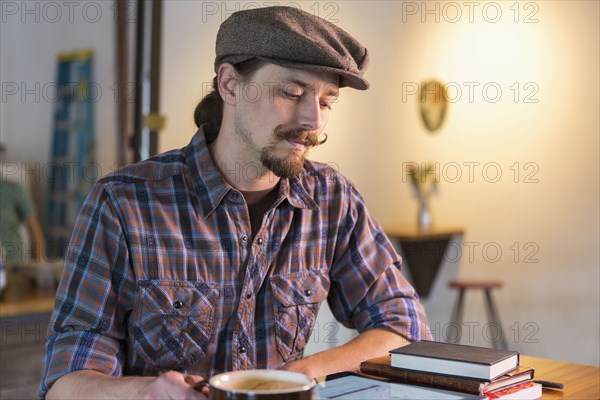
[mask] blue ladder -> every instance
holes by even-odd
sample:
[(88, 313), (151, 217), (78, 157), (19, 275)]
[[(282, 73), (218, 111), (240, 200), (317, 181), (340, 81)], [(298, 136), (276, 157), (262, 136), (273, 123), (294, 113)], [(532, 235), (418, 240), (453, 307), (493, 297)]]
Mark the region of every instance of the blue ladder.
[(98, 99), (98, 90), (93, 81), (93, 50), (83, 50), (58, 54), (57, 87), (58, 91), (54, 119), (54, 125), (51, 152), (51, 162), (48, 167), (49, 191), (46, 226), (48, 242), (47, 254), (51, 257), (62, 257), (65, 253), (76, 218), (86, 196), (97, 179), (97, 170), (94, 160), (95, 127), (94, 104)]

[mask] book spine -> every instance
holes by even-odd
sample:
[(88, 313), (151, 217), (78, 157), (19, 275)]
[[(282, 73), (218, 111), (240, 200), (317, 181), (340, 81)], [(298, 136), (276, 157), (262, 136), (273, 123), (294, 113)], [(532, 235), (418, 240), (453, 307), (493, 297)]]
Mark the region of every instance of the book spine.
[(416, 373), (412, 371), (397, 369), (382, 369), (375, 365), (364, 363), (360, 369), (362, 373), (381, 377), (391, 379), (395, 382), (420, 385), (439, 389), (450, 390), (469, 394), (473, 394), (483, 396), (483, 383), (472, 381), (466, 381), (445, 376), (429, 374)]

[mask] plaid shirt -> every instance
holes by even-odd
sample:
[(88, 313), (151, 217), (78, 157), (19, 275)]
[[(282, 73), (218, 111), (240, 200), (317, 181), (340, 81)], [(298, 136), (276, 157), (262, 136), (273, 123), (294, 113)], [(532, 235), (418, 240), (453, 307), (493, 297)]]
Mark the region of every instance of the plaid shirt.
[(277, 368), (301, 357), (314, 325), (321, 302), (327, 300), (338, 321), (361, 332), (378, 327), (389, 329), (412, 341), (427, 336), (427, 320), (414, 290), (400, 273), (400, 260), (380, 226), (371, 219), (357, 190), (347, 179), (323, 164), (307, 161), (303, 172), (297, 178), (281, 180), (277, 200), (265, 214), (261, 228), (253, 239), (247, 206), (241, 193), (225, 182), (213, 163), (201, 129), (188, 146), (122, 169), (101, 179), (86, 199), (76, 223), (67, 254), (65, 266), (49, 328), (41, 390), (42, 397), (53, 381), (74, 370), (93, 369), (111, 375), (152, 375), (168, 369), (208, 376), (222, 371), (255, 368)]

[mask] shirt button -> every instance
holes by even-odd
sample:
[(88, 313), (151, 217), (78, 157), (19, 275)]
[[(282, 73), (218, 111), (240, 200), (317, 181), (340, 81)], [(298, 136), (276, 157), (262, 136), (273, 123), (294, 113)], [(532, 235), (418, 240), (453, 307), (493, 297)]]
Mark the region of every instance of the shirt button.
[(244, 236), (243, 234), (240, 238), (243, 243), (247, 243), (248, 239), (248, 236), (244, 234)]
[(234, 199), (238, 199), (239, 197), (239, 193), (237, 192), (233, 192), (232, 195)]
[(312, 291), (307, 289), (308, 290), (304, 290), (306, 291), (304, 292), (306, 296), (310, 296), (312, 295)]
[(180, 309), (183, 305), (184, 304), (180, 301), (178, 300), (173, 303), (173, 307), (176, 309)]
[(252, 293), (251, 292), (247, 292), (246, 295), (246, 299), (250, 299), (252, 297)]
[(239, 353), (243, 353), (242, 354), (246, 352), (246, 347), (242, 345), (239, 345), (238, 348)]
[(258, 238), (257, 241), (258, 245), (262, 245), (264, 241), (263, 240), (262, 238)]

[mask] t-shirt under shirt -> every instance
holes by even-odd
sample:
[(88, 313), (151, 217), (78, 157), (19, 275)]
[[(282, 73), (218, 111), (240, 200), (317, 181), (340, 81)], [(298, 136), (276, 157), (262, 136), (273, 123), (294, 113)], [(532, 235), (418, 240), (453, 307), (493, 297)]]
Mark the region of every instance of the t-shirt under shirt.
[(276, 185), (272, 188), (256, 191), (241, 191), (247, 203), (252, 229), (252, 237), (255, 237), (256, 234), (260, 229), (263, 217), (266, 212), (273, 204), (277, 197), (279, 185)]

